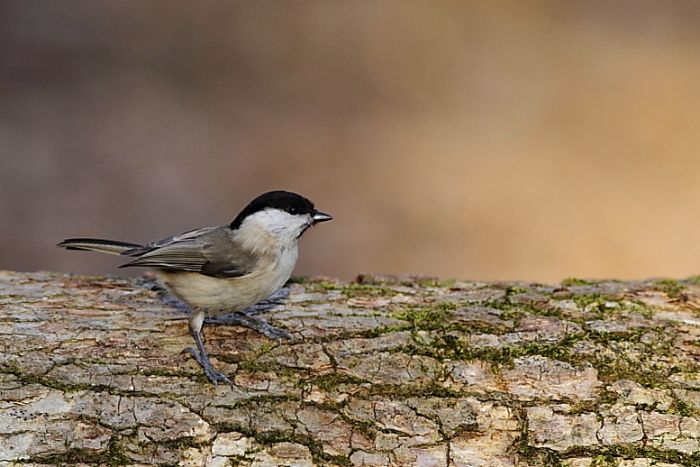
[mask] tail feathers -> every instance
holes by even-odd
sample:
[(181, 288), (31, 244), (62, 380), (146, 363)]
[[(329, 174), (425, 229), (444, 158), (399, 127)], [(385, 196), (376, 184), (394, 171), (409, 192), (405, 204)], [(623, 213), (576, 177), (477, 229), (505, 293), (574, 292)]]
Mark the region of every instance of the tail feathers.
[(67, 239), (57, 244), (57, 246), (65, 248), (69, 250), (92, 251), (116, 255), (129, 254), (130, 250), (143, 249), (142, 245), (124, 242), (100, 239), (84, 238), (73, 238), (71, 239)]

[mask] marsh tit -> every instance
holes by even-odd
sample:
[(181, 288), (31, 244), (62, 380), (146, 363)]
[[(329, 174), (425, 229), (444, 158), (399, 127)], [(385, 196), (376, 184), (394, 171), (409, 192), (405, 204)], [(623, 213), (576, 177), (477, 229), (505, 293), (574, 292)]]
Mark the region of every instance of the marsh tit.
[(127, 256), (135, 258), (119, 267), (150, 267), (157, 271), (161, 280), (170, 291), (190, 307), (189, 329), (198, 349), (186, 349), (200, 364), (209, 380), (215, 384), (219, 382), (231, 383), (227, 377), (213, 368), (202, 342), (201, 331), (205, 316), (217, 316), (243, 310), (267, 298), (285, 284), (290, 277), (298, 258), (298, 240), (307, 229), (318, 223), (332, 220), (331, 216), (316, 209), (311, 201), (295, 193), (284, 191), (271, 191), (256, 198), (247, 205), (230, 224), (218, 227), (208, 227), (192, 230), (144, 245), (90, 238), (75, 238), (65, 240), (57, 245), (70, 250), (92, 251)]

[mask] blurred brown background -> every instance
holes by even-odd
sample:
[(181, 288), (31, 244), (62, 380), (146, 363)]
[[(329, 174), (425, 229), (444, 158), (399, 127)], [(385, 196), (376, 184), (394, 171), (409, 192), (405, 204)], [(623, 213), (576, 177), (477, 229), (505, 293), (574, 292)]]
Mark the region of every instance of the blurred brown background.
[(227, 223), (250, 198), (268, 189), (285, 188), (306, 194), (337, 220), (314, 229), (304, 237), (298, 273), (353, 277), (357, 272), (418, 273), (466, 278), (556, 280), (569, 276), (606, 277), (687, 276), (700, 270), (700, 1), (505, 1), (343, 0), (213, 1), (1, 0), (0, 9), (0, 267), (23, 270), (49, 269), (88, 273), (114, 273), (119, 259), (86, 253), (68, 253), (53, 246), (69, 236), (96, 236), (142, 242), (194, 227)]

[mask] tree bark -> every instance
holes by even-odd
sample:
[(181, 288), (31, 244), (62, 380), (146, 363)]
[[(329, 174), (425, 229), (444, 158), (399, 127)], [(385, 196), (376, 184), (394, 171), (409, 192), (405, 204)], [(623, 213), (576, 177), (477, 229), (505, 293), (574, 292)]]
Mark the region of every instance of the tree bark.
[(327, 280), (303, 280), (289, 285), (290, 297), (263, 315), (270, 323), (290, 331), (291, 341), (275, 342), (240, 326), (204, 325), (206, 345), (216, 367), (230, 376), (233, 386), (211, 386), (193, 359), (180, 351), (191, 344), (185, 313), (165, 301), (151, 280), (76, 276), (47, 273), (0, 272), (0, 463), (68, 464), (75, 463), (193, 465), (422, 465), (450, 466), (613, 465), (700, 465), (700, 286), (694, 281), (653, 280), (637, 282), (567, 280), (556, 286), (525, 283), (441, 282), (429, 279), (362, 276), (354, 284)]

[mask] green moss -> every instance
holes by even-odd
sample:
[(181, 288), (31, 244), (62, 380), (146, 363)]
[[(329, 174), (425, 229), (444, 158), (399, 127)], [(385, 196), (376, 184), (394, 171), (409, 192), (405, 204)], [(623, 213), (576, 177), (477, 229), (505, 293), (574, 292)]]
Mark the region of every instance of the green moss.
[(589, 294), (568, 294), (557, 298), (562, 299), (568, 299), (572, 301), (582, 310), (587, 313), (591, 313), (603, 318), (612, 314), (627, 313), (636, 313), (646, 317), (651, 317), (653, 310), (640, 301), (628, 299), (621, 297), (597, 292)]
[(676, 398), (671, 406), (670, 411), (679, 415), (683, 417), (694, 417), (698, 415), (698, 411), (693, 405), (686, 402), (680, 399)]
[(551, 316), (572, 321), (583, 324), (584, 319), (580, 317), (573, 317), (563, 310), (552, 305), (557, 301), (566, 300), (572, 300), (580, 310), (597, 315), (601, 317), (608, 316), (614, 313), (637, 313), (647, 317), (651, 316), (653, 311), (643, 303), (620, 296), (600, 292), (582, 293), (571, 291), (558, 291), (544, 296), (549, 296), (549, 300), (544, 300), (540, 303), (534, 302), (520, 303), (518, 295), (526, 291), (519, 287), (509, 286), (504, 289), (505, 295), (497, 299), (486, 301), (484, 305), (504, 311), (501, 316), (504, 319), (518, 319), (526, 315)]
[(376, 437), (378, 429), (376, 425), (371, 421), (367, 420), (361, 421), (352, 420), (345, 417), (342, 417), (347, 421), (353, 426), (353, 431), (359, 433), (363, 436), (369, 440), (373, 442)]
[(572, 294), (567, 298), (575, 302), (577, 306), (584, 311), (600, 314), (604, 314), (608, 313), (612, 310), (621, 307), (619, 300), (617, 297), (612, 296), (600, 293), (594, 293), (592, 294)]
[(525, 307), (521, 307), (516, 305), (506, 304), (502, 305), (497, 303), (494, 308), (501, 310), (500, 319), (506, 320), (517, 321), (528, 314), (536, 314), (535, 312), (529, 313), (527, 312)]
[(440, 302), (427, 306), (410, 306), (404, 307), (391, 313), (392, 317), (409, 322), (413, 330), (428, 330), (443, 329), (449, 326), (454, 312), (458, 308), (458, 304), (450, 302)]
[(175, 439), (169, 440), (160, 441), (159, 444), (169, 450), (176, 451), (182, 451), (189, 448), (199, 448), (208, 445), (208, 442), (198, 441), (193, 437), (188, 436)]
[(527, 289), (523, 287), (515, 285), (506, 284), (503, 288), (503, 289), (505, 293), (505, 299), (508, 300), (512, 295), (519, 294), (527, 292)]
[(225, 423), (216, 426), (218, 432), (227, 432), (234, 431), (242, 433), (244, 436), (255, 439), (258, 443), (266, 446), (286, 442), (301, 444), (309, 448), (313, 460), (315, 465), (326, 465), (330, 464), (348, 467), (352, 465), (348, 457), (331, 455), (323, 451), (323, 445), (310, 436), (288, 431), (281, 431), (277, 430), (262, 432), (253, 431), (242, 425)]
[(110, 440), (106, 450), (99, 451), (84, 449), (70, 449), (63, 453), (44, 456), (36, 456), (27, 461), (38, 464), (69, 465), (78, 463), (97, 464), (111, 466), (128, 465), (133, 463), (123, 452), (118, 442), (117, 435), (113, 435)]
[(597, 466), (617, 465), (619, 459), (624, 459), (647, 458), (659, 462), (674, 463), (686, 466), (700, 466), (700, 452), (691, 454), (684, 454), (677, 451), (660, 449), (643, 446), (626, 445), (624, 446), (614, 446), (606, 448), (588, 447), (572, 448), (565, 453), (567, 458), (584, 457), (594, 457)]
[(417, 277), (411, 285), (423, 288), (447, 288), (452, 287), (456, 283), (456, 279), (448, 279), (442, 280), (437, 278), (431, 277)]
[(366, 384), (367, 381), (348, 374), (334, 372), (332, 373), (315, 376), (298, 382), (299, 385), (314, 385), (327, 392), (337, 389), (340, 385), (359, 385)]
[(304, 276), (294, 276), (290, 277), (285, 285), (296, 284), (311, 284), (316, 283), (319, 281), (315, 281), (308, 277)]
[(677, 299), (682, 297), (685, 286), (678, 281), (670, 279), (660, 279), (655, 281), (654, 285), (656, 289), (662, 291), (667, 294), (670, 298)]
[(624, 379), (634, 381), (643, 386), (651, 388), (661, 388), (670, 387), (669, 379), (670, 374), (669, 367), (664, 365), (657, 365), (653, 367), (646, 366), (641, 362), (632, 360), (623, 355), (619, 355), (616, 359), (597, 359), (591, 360), (591, 364), (598, 370), (598, 375), (601, 380), (608, 383)]
[(0, 368), (0, 372), (15, 375), (23, 384), (38, 384), (62, 391), (67, 393), (96, 388), (96, 386), (88, 385), (70, 385), (58, 382), (42, 376), (23, 372), (19, 367), (11, 363), (6, 363)]
[(124, 391), (110, 386), (91, 384), (68, 384), (54, 380), (47, 376), (24, 373), (21, 369), (11, 364), (5, 363), (0, 369), (0, 373), (5, 373), (15, 375), (19, 381), (25, 384), (36, 384), (58, 390), (65, 393), (69, 393), (81, 391), (102, 392), (112, 395), (117, 395), (133, 397), (140, 396), (152, 398), (153, 394), (141, 391)]
[(319, 280), (303, 277), (295, 277), (288, 280), (287, 285), (294, 284), (303, 285), (306, 293), (326, 293), (330, 291), (339, 290), (341, 286), (340, 282), (332, 280)]
[(502, 311), (500, 318), (504, 320), (512, 320), (516, 321), (527, 315), (542, 316), (550, 316), (565, 319), (573, 320), (572, 318), (568, 317), (560, 310), (548, 305), (537, 306), (532, 304), (514, 303), (509, 300), (502, 299), (488, 302), (487, 301), (486, 306)]
[(517, 406), (514, 412), (521, 428), (521, 433), (515, 444), (515, 450), (520, 457), (527, 461), (527, 465), (535, 466), (540, 465), (549, 467), (550, 466), (554, 467), (563, 465), (561, 457), (558, 453), (550, 449), (533, 447), (529, 443), (529, 428), (526, 410), (523, 406)]
[(523, 459), (527, 461), (527, 465), (562, 466), (566, 459), (585, 457), (594, 458), (593, 466), (609, 466), (618, 465), (620, 459), (648, 458), (660, 462), (674, 463), (686, 466), (700, 466), (700, 453), (684, 454), (677, 451), (660, 449), (644, 446), (629, 445), (606, 447), (605, 448), (596, 446), (572, 448), (563, 453), (556, 452), (550, 449), (534, 447), (529, 444), (527, 418), (524, 407), (516, 410), (516, 415), (522, 427), (521, 435), (515, 445), (516, 451)]
[(545, 448), (534, 448), (529, 451), (528, 454), (529, 465), (539, 465), (547, 467), (564, 467), (562, 456), (557, 452), (553, 450)]
[(567, 278), (561, 281), (560, 285), (564, 287), (581, 286), (592, 285), (595, 283), (593, 282), (588, 280), (577, 278), (572, 278)]
[(340, 284), (336, 282), (328, 281), (321, 282), (317, 282), (311, 283), (306, 285), (306, 290), (310, 292), (309, 287), (311, 287), (312, 291), (325, 293), (331, 291), (340, 290), (341, 288)]
[(518, 298), (516, 294), (512, 293), (508, 293), (500, 298), (486, 301), (484, 305), (501, 311), (500, 318), (504, 320), (518, 320), (525, 316), (531, 315), (534, 316), (547, 316), (561, 319), (565, 319), (582, 325), (585, 321), (584, 319), (572, 316), (554, 305), (556, 302), (552, 296), (550, 300), (537, 303), (528, 302), (524, 303), (518, 302)]
[(343, 295), (349, 298), (360, 297), (385, 297), (395, 295), (395, 291), (388, 287), (380, 285), (373, 285), (357, 283), (349, 283), (341, 286), (340, 290)]
[[(594, 330), (586, 330), (580, 340), (586, 340), (610, 347), (613, 344), (618, 344), (631, 343), (643, 345), (653, 351), (656, 356), (665, 355), (670, 350), (668, 345), (661, 340), (654, 340), (653, 346), (642, 343), (643, 338), (651, 333), (658, 331), (658, 336), (662, 336), (664, 332), (663, 328), (637, 328), (620, 332), (605, 332)], [(660, 339), (656, 334), (653, 339)]]
[[(18, 301), (23, 303), (27, 303), (28, 299), (27, 295), (21, 294), (0, 294), (0, 300), (9, 300)], [(31, 303), (35, 303), (43, 300), (37, 299), (36, 300), (32, 300)], [(55, 298), (55, 294), (50, 297)], [(60, 295), (64, 295), (66, 294), (62, 294)]]
[(248, 457), (243, 456), (239, 456), (235, 455), (237, 456), (227, 456), (227, 460), (229, 461), (231, 466), (235, 467), (242, 466), (247, 466), (251, 465), (252, 459)]
[(361, 393), (364, 397), (379, 396), (384, 396), (399, 400), (415, 397), (433, 397), (450, 398), (463, 397), (462, 393), (452, 390), (441, 385), (437, 378), (425, 385), (389, 384), (374, 384), (368, 387)]
[(604, 389), (602, 389), (597, 395), (595, 399), (585, 400), (578, 400), (570, 402), (570, 408), (567, 413), (570, 414), (582, 414), (594, 412), (598, 412), (602, 406), (615, 404), (618, 401), (619, 395), (611, 391)]
[(448, 288), (455, 285), (456, 279), (441, 279), (429, 276), (387, 276), (367, 274), (360, 274), (357, 278), (355, 282), (357, 284), (375, 286), (401, 286), (423, 288), (430, 288), (437, 287)]
[(619, 463), (615, 460), (606, 456), (600, 455), (596, 455), (592, 460), (591, 467), (610, 467), (617, 466)]
[(456, 398), (463, 396), (459, 392), (448, 388), (444, 386), (440, 383), (441, 378), (438, 377), (430, 382), (430, 383), (423, 388), (423, 397), (428, 396), (444, 398)]
[(369, 298), (390, 296), (397, 293), (387, 285), (377, 284), (366, 284), (354, 282), (352, 283), (343, 283), (335, 281), (313, 281), (309, 282), (302, 282), (307, 293), (327, 293), (333, 291), (339, 292), (347, 298), (367, 297)]
[(266, 404), (270, 405), (286, 402), (290, 402), (302, 404), (302, 400), (299, 394), (262, 394), (242, 399), (237, 399), (229, 404), (220, 404), (220, 406), (229, 408), (230, 409), (243, 408), (251, 406), (255, 408)]
[(258, 358), (263, 355), (270, 352), (271, 351), (279, 346), (279, 343), (278, 343), (274, 341), (270, 341), (268, 342), (262, 342), (259, 346), (255, 351), (256, 358)]
[(628, 379), (650, 388), (663, 388), (672, 386), (668, 378), (673, 374), (684, 369), (669, 363), (674, 352), (672, 340), (663, 327), (637, 330), (626, 333), (590, 333), (590, 339), (598, 343), (603, 343), (613, 354), (596, 355), (590, 358), (590, 362), (598, 371), (600, 379), (606, 382), (612, 382), (623, 379)]
[[(524, 342), (496, 347), (473, 347), (461, 336), (454, 333), (440, 333), (431, 342), (424, 344), (417, 340), (410, 344), (395, 350), (406, 354), (428, 356), (442, 362), (458, 360), (466, 361), (477, 360), (489, 362), (498, 367), (511, 367), (515, 359), (537, 355), (579, 366), (591, 365), (597, 369), (600, 379), (606, 382), (612, 382), (624, 379), (635, 381), (647, 387), (669, 387), (669, 375), (680, 369), (661, 361), (645, 361), (646, 358), (657, 357), (672, 352), (671, 344), (661, 339), (643, 339), (651, 343), (642, 343), (643, 338), (655, 330), (645, 329), (621, 333), (604, 333), (593, 331), (570, 333), (557, 342)], [(614, 356), (606, 357), (572, 352), (573, 348), (581, 342), (590, 342), (605, 346), (614, 352)], [(641, 360), (634, 360), (626, 355), (630, 345), (636, 345)]]
[(473, 347), (468, 345), (458, 336), (451, 334), (439, 336), (428, 345), (421, 345), (417, 343), (401, 348), (401, 352), (413, 355), (423, 355), (432, 357), (440, 361), (453, 360), (481, 360), (504, 366), (511, 366), (515, 358), (538, 355), (553, 359), (579, 363), (570, 356), (570, 350), (573, 344), (580, 340), (584, 333), (572, 333), (555, 343), (528, 342), (517, 345), (505, 345), (498, 347)]

